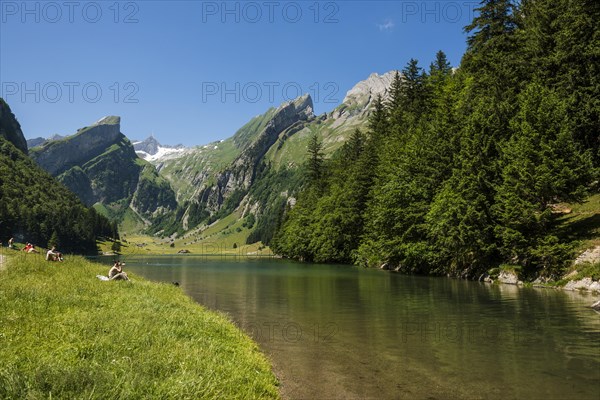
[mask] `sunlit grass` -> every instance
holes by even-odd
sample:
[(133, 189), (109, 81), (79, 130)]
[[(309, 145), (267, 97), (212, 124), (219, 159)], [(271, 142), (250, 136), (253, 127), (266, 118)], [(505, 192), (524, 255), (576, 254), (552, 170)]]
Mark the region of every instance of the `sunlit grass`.
[(182, 399), (217, 398), (278, 398), (276, 380), (270, 370), (270, 365), (251, 340), (222, 315), (205, 310), (172, 285), (152, 283), (135, 276), (128, 282), (101, 282), (95, 275), (107, 273), (107, 267), (76, 257), (68, 257), (64, 263), (48, 263), (39, 255), (15, 254), (9, 258), (8, 266), (0, 275), (0, 398), (128, 399), (137, 398)]

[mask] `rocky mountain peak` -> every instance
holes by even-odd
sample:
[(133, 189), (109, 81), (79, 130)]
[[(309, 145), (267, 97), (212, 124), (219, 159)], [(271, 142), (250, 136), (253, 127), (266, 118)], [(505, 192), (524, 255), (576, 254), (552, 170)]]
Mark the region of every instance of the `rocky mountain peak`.
[(161, 145), (154, 137), (155, 136), (151, 136), (140, 142), (134, 142), (134, 150), (144, 152), (150, 155), (154, 155), (157, 154)]
[(390, 71), (382, 75), (373, 72), (367, 79), (356, 84), (352, 89), (347, 92), (343, 102), (347, 104), (352, 103), (363, 102), (367, 99), (374, 98), (380, 94), (385, 97), (386, 90), (390, 87), (391, 84), (396, 71)]
[(313, 111), (314, 107), (312, 98), (309, 94), (305, 94), (295, 99), (287, 102), (280, 105), (277, 111), (288, 110), (292, 109), (294, 113), (299, 115), (303, 115), (307, 118), (313, 117), (314, 115)]
[(368, 117), (377, 96), (381, 95), (385, 100), (388, 96), (388, 89), (391, 85), (396, 71), (390, 71), (382, 75), (373, 72), (367, 79), (358, 83), (351, 89), (347, 93), (341, 105), (327, 115), (335, 120), (333, 127), (336, 128), (343, 125), (349, 128), (358, 127), (363, 124), (365, 119)]
[(137, 141), (133, 143), (134, 150), (139, 157), (153, 163), (158, 163), (167, 159), (177, 157), (184, 153), (187, 149), (181, 144), (174, 146), (164, 145), (160, 144), (152, 134), (151, 136), (142, 141)]

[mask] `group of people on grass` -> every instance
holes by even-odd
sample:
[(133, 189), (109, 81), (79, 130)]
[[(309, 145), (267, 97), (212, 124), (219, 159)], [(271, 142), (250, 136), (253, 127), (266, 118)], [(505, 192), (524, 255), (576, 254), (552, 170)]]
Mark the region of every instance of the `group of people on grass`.
[[(51, 246), (53, 247), (47, 251), (45, 259), (48, 261), (64, 261), (62, 253), (58, 251), (55, 246)], [(20, 250), (26, 253), (40, 254), (39, 253), (34, 244), (27, 242), (25, 246)], [(12, 236), (8, 241), (8, 248), (12, 249), (17, 250), (14, 242), (14, 238)]]
[[(122, 268), (125, 263), (119, 261), (115, 261), (112, 267), (109, 271), (108, 276), (109, 280), (129, 280), (127, 275)], [(58, 251), (54, 245), (47, 252), (45, 257), (46, 261), (64, 261), (62, 253)], [(25, 247), (21, 250), (28, 253), (39, 253), (34, 244), (27, 242)], [(16, 249), (14, 242), (14, 238), (11, 237), (8, 241), (8, 247), (12, 249)]]

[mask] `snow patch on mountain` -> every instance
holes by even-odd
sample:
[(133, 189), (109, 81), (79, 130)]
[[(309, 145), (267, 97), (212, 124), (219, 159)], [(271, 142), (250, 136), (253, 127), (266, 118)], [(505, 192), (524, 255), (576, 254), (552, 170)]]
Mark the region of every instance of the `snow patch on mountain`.
[(136, 150), (136, 154), (141, 158), (149, 162), (153, 162), (169, 158), (175, 158), (184, 153), (188, 149), (184, 148), (176, 148), (159, 146), (154, 154), (150, 154), (142, 150)]

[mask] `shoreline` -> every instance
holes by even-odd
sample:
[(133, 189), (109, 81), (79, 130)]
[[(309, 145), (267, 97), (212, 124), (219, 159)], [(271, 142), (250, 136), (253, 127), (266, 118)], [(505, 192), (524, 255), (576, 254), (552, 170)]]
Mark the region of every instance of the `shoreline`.
[[(512, 272), (505, 272), (505, 278), (488, 279), (468, 279), (444, 275), (438, 276), (448, 279), (459, 279), (491, 285), (506, 285), (521, 288), (530, 288), (546, 290), (559, 290), (571, 293), (578, 293), (583, 295), (590, 296), (596, 300), (600, 300), (600, 280), (596, 281), (591, 277), (584, 276), (577, 280), (569, 280), (563, 285), (557, 284), (561, 281), (553, 281), (549, 283), (524, 282), (519, 280), (517, 275)], [(407, 275), (398, 270), (378, 268), (378, 269), (386, 272)], [(582, 285), (589, 286), (591, 283), (595, 289), (590, 290), (585, 287), (580, 286)], [(426, 276), (433, 277), (433, 275), (423, 275)], [(591, 304), (590, 308), (594, 309)], [(573, 286), (572, 288), (567, 286)], [(554, 285), (550, 283), (555, 283)]]

